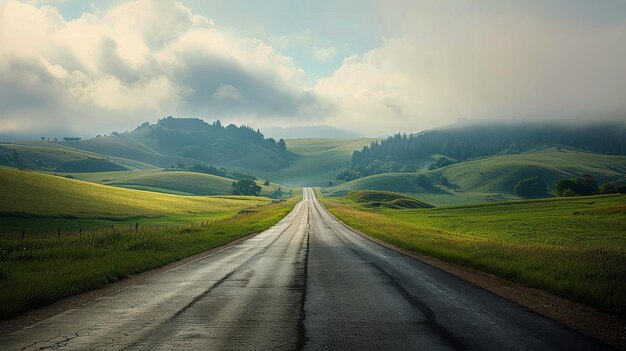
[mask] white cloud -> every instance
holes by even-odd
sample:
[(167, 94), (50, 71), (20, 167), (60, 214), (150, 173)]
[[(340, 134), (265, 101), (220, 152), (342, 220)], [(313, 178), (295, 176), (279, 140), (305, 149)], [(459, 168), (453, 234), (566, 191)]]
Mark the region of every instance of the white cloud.
[(135, 123), (166, 115), (212, 115), (217, 118), (231, 117), (268, 116), (274, 118), (301, 114), (321, 106), (303, 82), (304, 73), (292, 59), (278, 53), (271, 45), (254, 38), (236, 38), (216, 28), (212, 20), (195, 14), (178, 2), (141, 0), (124, 2), (98, 15), (86, 13), (74, 20), (65, 20), (55, 7), (11, 0), (0, 4), (0, 77), (0, 112), (0, 131), (17, 128), (14, 122), (21, 119), (24, 130), (38, 125), (40, 129), (59, 125), (61, 121), (71, 121), (71, 126), (78, 131), (92, 131), (96, 128), (118, 129), (120, 123)]

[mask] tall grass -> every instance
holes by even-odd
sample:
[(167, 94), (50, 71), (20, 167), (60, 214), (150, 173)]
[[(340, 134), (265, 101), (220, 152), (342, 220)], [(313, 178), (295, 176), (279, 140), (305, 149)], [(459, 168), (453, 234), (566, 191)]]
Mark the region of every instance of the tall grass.
[(243, 211), (236, 215), (203, 224), (188, 225), (182, 228), (141, 226), (136, 233), (134, 227), (128, 227), (84, 232), (80, 235), (34, 238), (23, 240), (0, 240), (0, 318), (7, 318), (20, 312), (53, 302), (59, 299), (88, 290), (98, 288), (136, 273), (155, 268), (193, 254), (213, 248), (249, 234), (260, 232), (272, 226), (285, 216), (298, 200), (294, 198), (284, 202), (258, 207), (251, 211)]
[[(477, 206), (474, 210), (470, 207), (443, 209), (409, 210), (374, 210), (342, 201), (324, 199), (326, 207), (336, 216), (347, 224), (372, 236), (404, 249), (480, 270), (517, 283), (547, 291), (572, 300), (592, 305), (608, 312), (624, 316), (626, 312), (626, 249), (623, 243), (626, 235), (626, 226), (624, 213), (613, 214), (611, 219), (603, 221), (588, 216), (593, 232), (578, 237), (575, 241), (568, 238), (579, 223), (574, 220), (571, 224), (563, 213), (559, 216), (552, 214), (536, 202), (520, 203), (498, 206)], [(543, 202), (558, 213), (560, 207), (572, 216), (578, 216), (571, 212), (572, 202), (558, 201)], [(533, 220), (526, 240), (519, 228), (525, 226), (525, 218)], [(590, 199), (580, 199), (580, 204), (598, 201), (598, 206), (604, 206), (600, 198)], [(623, 198), (609, 198), (610, 201), (625, 201)], [(484, 223), (479, 220), (481, 216), (488, 218)], [(522, 211), (524, 215), (511, 215)], [(552, 237), (542, 239), (541, 235)]]

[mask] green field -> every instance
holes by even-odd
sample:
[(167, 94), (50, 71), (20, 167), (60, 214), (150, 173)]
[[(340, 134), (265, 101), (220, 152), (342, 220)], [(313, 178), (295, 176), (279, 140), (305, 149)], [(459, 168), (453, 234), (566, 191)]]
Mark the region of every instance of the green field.
[[(605, 155), (569, 149), (546, 148), (546, 149), (517, 154), (497, 156), (455, 164), (435, 170), (416, 173), (392, 173), (375, 175), (358, 179), (335, 186), (323, 189), (324, 193), (342, 195), (354, 190), (378, 190), (400, 192), (414, 195), (427, 202), (437, 205), (450, 205), (509, 200), (518, 198), (512, 194), (515, 183), (532, 176), (541, 176), (551, 188), (554, 184), (555, 180), (561, 178), (579, 176), (584, 173), (592, 174), (599, 184), (611, 181), (626, 182), (626, 156)], [(459, 188), (455, 191), (438, 184), (443, 176), (451, 183), (457, 184)], [(419, 175), (425, 175), (433, 185), (425, 188), (419, 185), (417, 180)]]
[(347, 167), (347, 163), (351, 160), (352, 152), (359, 149), (375, 140), (370, 138), (342, 139), (298, 139), (286, 140), (288, 150), (296, 154), (288, 166), (279, 170), (272, 172), (262, 172), (250, 170), (256, 175), (273, 180), (280, 183), (292, 186), (300, 185), (319, 186), (327, 186), (329, 181), (336, 183), (336, 178), (339, 173)]
[[(186, 195), (228, 195), (232, 193), (232, 187), (233, 179), (203, 173), (184, 171), (177, 171), (157, 169), (152, 170), (134, 171), (102, 172), (84, 173), (63, 173), (60, 175), (70, 176), (76, 179), (108, 185), (126, 188), (151, 191), (171, 194)], [(262, 181), (258, 179), (257, 184), (262, 187), (260, 195), (268, 197), (277, 197), (275, 191), (279, 188), (284, 192), (283, 197), (287, 195), (287, 192), (291, 189), (283, 185), (272, 183), (268, 186), (264, 186)]]
[(267, 204), (271, 201), (267, 198), (253, 197), (236, 197), (180, 196), (119, 188), (69, 179), (63, 177), (0, 167), (0, 215), (2, 219), (0, 226), (0, 233), (16, 235), (17, 231), (26, 230), (28, 236), (34, 233), (57, 233), (58, 227), (64, 232), (114, 226), (127, 226), (137, 222), (164, 225), (176, 225), (196, 221), (224, 218), (247, 208)]
[(545, 290), (566, 298), (592, 305), (612, 313), (623, 315), (626, 311), (626, 214), (626, 195), (605, 195), (586, 197), (531, 200), (426, 209), (407, 209), (403, 210), (366, 207), (347, 198), (320, 198), (331, 212), (347, 224), (372, 236), (405, 249), (487, 272), (524, 285)]
[[(116, 230), (102, 230), (87, 232), (60, 237), (34, 238), (25, 240), (0, 238), (0, 318), (5, 318), (26, 310), (50, 303), (64, 297), (100, 287), (133, 274), (161, 266), (193, 254), (219, 246), (248, 234), (261, 232), (281, 220), (292, 208), (298, 199), (293, 199), (252, 209), (238, 214), (230, 212), (228, 217), (221, 217), (203, 225), (199, 223), (179, 229), (141, 225), (137, 233), (133, 228), (123, 227)], [(216, 199), (218, 203), (208, 202), (204, 204), (214, 207), (221, 203), (229, 211), (241, 206), (242, 200)], [(130, 190), (116, 189), (129, 192), (138, 193)], [(197, 198), (201, 203), (207, 199)], [(243, 200), (249, 205), (250, 200)]]
[[(36, 170), (50, 171), (81, 172), (90, 171), (94, 172), (99, 171), (110, 171), (128, 169), (146, 169), (155, 168), (152, 165), (131, 159), (103, 154), (77, 149), (76, 144), (72, 143), (49, 141), (21, 141), (19, 142), (9, 142), (0, 143), (0, 166), (4, 166), (17, 167)], [(17, 159), (11, 155), (14, 151), (17, 152)]]

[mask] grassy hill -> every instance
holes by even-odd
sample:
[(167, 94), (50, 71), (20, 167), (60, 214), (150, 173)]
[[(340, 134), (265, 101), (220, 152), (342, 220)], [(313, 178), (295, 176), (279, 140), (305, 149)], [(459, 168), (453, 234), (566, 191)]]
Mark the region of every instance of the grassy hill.
[(153, 166), (142, 162), (124, 158), (100, 154), (75, 148), (73, 143), (42, 141), (25, 141), (23, 142), (13, 142), (0, 144), (0, 166), (5, 166), (37, 170), (67, 172), (80, 172), (115, 171), (133, 169), (145, 169), (154, 168)]
[(293, 185), (326, 186), (329, 181), (336, 182), (337, 175), (341, 170), (345, 168), (351, 157), (353, 151), (359, 149), (368, 144), (374, 139), (369, 138), (341, 139), (300, 139), (286, 140), (287, 149), (294, 154), (288, 166), (279, 170), (271, 172), (254, 172), (260, 176), (271, 179), (284, 184)]
[(289, 162), (291, 154), (272, 139), (267, 139), (259, 132), (249, 127), (244, 126), (238, 127), (234, 125), (222, 126), (219, 121), (209, 124), (200, 119), (192, 118), (178, 118), (168, 117), (160, 120), (155, 124), (145, 123), (132, 132), (78, 142), (77, 147), (92, 150), (99, 148), (106, 149), (107, 154), (113, 153), (118, 156), (133, 158), (162, 167), (171, 167), (175, 161), (184, 163), (188, 166), (200, 163), (205, 163), (234, 168), (245, 168), (253, 170), (272, 171), (285, 167)]
[(626, 156), (612, 155), (606, 155), (570, 149), (547, 148), (542, 150), (512, 155), (498, 156), (456, 164), (433, 171), (427, 175), (434, 181), (438, 181), (442, 175), (450, 181), (469, 191), (478, 192), (489, 192), (512, 193), (513, 188), (518, 181), (533, 176), (541, 176), (551, 188), (556, 179), (577, 176), (585, 173), (592, 174), (599, 184), (611, 181), (626, 181)]
[[(228, 195), (232, 193), (232, 187), (233, 179), (202, 173), (186, 171), (177, 171), (158, 169), (153, 170), (106, 172), (80, 173), (63, 173), (62, 175), (71, 177), (75, 179), (98, 183), (101, 184), (134, 189), (181, 195)], [(256, 183), (262, 187), (260, 196), (275, 197), (275, 191), (279, 188), (286, 193), (291, 189), (280, 184), (270, 183), (270, 186), (263, 185), (263, 181), (259, 180)]]
[[(532, 176), (541, 176), (551, 188), (556, 179), (575, 176), (585, 173), (592, 174), (599, 183), (611, 181), (626, 182), (626, 156), (606, 155), (570, 149), (547, 148), (540, 150), (517, 154), (497, 156), (458, 163), (431, 171), (416, 173), (392, 173), (369, 176), (324, 189), (326, 193), (342, 195), (354, 190), (376, 190), (391, 191), (412, 194), (419, 194), (420, 199), (438, 205), (449, 205), (476, 202), (498, 201), (517, 198), (513, 195), (513, 187), (519, 181)], [(439, 184), (443, 176), (450, 182), (459, 186), (456, 192)], [(419, 180), (420, 175), (427, 177), (431, 186), (425, 186)]]
[(435, 206), (421, 201), (413, 197), (398, 193), (393, 192), (377, 191), (361, 190), (359, 191), (352, 191), (345, 196), (353, 201), (368, 207), (387, 208), (401, 209), (416, 208), (431, 208)]
[(161, 168), (170, 167), (182, 163), (189, 165), (202, 163), (202, 161), (180, 156), (163, 154), (146, 145), (140, 141), (136, 140), (136, 135), (129, 133), (127, 134), (113, 135), (90, 139), (70, 143), (78, 149), (109, 156), (135, 160)]
[(120, 225), (138, 222), (146, 222), (164, 224), (171, 224), (187, 222), (191, 220), (203, 220), (231, 215), (243, 209), (269, 203), (270, 199), (254, 197), (228, 197), (182, 196), (126, 189), (102, 185), (51, 175), (12, 169), (0, 168), (0, 216), (2, 220), (0, 224), (0, 232), (18, 230), (55, 232), (57, 227), (61, 227), (65, 230), (96, 228), (111, 224)]

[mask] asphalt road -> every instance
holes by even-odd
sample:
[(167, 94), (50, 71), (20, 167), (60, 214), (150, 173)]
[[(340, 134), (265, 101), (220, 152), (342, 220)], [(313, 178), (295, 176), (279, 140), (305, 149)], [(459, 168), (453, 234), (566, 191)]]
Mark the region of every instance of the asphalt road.
[(304, 199), (276, 226), (250, 239), (175, 268), (131, 286), (13, 333), (0, 339), (0, 350), (36, 350), (51, 349), (86, 350), (220, 350), (224, 349), (241, 350), (307, 349), (356, 350), (594, 350), (604, 348), (601, 344), (558, 323), (451, 275), (363, 238), (334, 219), (315, 198), (312, 190), (304, 188)]

